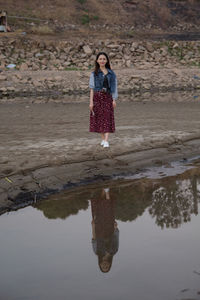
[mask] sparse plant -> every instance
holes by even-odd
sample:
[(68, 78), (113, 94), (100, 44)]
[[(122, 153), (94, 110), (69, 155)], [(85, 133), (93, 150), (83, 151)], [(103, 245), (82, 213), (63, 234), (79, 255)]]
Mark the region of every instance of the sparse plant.
[(32, 32), (36, 34), (52, 34), (55, 32), (47, 25), (42, 25), (40, 26), (36, 26), (32, 28)]
[(72, 67), (65, 67), (65, 69), (63, 70), (68, 71), (77, 71), (81, 69), (74, 66), (70, 66)]
[(99, 20), (99, 16), (95, 15), (94, 17), (93, 15), (93, 20), (95, 20), (95, 21)]
[(80, 4), (84, 4), (87, 0), (77, 0)]
[(81, 19), (81, 23), (84, 25), (89, 24), (90, 20), (90, 18), (88, 14), (86, 14), (82, 16)]
[(193, 62), (189, 63), (190, 66), (199, 67), (200, 69), (200, 62), (191, 61)]

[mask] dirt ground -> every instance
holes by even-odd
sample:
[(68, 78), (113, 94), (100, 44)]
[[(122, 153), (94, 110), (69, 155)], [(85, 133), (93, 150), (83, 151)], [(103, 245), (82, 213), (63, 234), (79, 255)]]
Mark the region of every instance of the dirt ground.
[(31, 99), (19, 102), (0, 103), (0, 208), (2, 212), (12, 207), (16, 201), (20, 202), (25, 194), (32, 199), (42, 193), (60, 190), (72, 186), (77, 183), (89, 182), (94, 179), (102, 179), (112, 175), (138, 171), (142, 168), (149, 166), (162, 164), (177, 159), (182, 159), (199, 154), (200, 136), (200, 100), (191, 98), (189, 93), (187, 100), (181, 99), (181, 94), (174, 96), (167, 94), (163, 103), (163, 95), (154, 96), (156, 100), (147, 98), (140, 101), (124, 101), (123, 97), (119, 98), (115, 113), (116, 123), (116, 132), (110, 136), (110, 149), (103, 149), (100, 145), (100, 135), (89, 132), (88, 98), (74, 101), (62, 101), (43, 103), (32, 103)]

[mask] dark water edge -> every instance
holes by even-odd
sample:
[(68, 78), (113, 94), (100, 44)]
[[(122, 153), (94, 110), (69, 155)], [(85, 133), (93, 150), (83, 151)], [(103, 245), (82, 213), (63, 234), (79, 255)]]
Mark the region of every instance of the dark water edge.
[[(21, 98), (26, 99), (32, 97), (35, 99), (44, 99), (44, 102), (50, 98), (53, 99), (60, 99), (72, 96), (75, 97), (79, 98), (84, 97), (88, 95), (88, 90), (84, 91), (82, 90), (75, 90), (68, 92), (63, 92), (61, 87), (61, 89), (59, 90), (49, 90), (51, 89), (40, 91), (35, 90), (33, 91), (22, 91), (14, 92), (10, 91), (6, 92), (1, 92), (0, 90), (0, 100), (6, 100)], [(186, 86), (165, 86), (167, 87), (161, 86), (154, 86), (152, 85), (149, 89), (141, 87), (140, 89), (136, 88), (129, 88), (125, 90), (121, 91), (119, 89), (119, 96), (121, 95), (134, 96), (139, 94), (141, 96), (147, 92), (153, 95), (153, 94), (158, 93), (179, 92), (190, 92), (194, 91), (195, 92), (199, 92), (200, 89), (198, 83), (196, 87), (194, 84), (189, 84)]]
[[(115, 178), (116, 180), (100, 182), (96, 185), (85, 185), (78, 189), (65, 190), (58, 194), (52, 195), (47, 198), (34, 204), (33, 206), (43, 211), (45, 217), (49, 217), (55, 219), (59, 218), (64, 219), (69, 216), (77, 213), (84, 208), (88, 208), (88, 201), (92, 196), (96, 199), (101, 198), (102, 193), (105, 194), (104, 189), (110, 189), (115, 202), (115, 213), (116, 219), (123, 221), (132, 221), (142, 214), (148, 207), (150, 214), (156, 218), (156, 224), (162, 228), (167, 227), (177, 228), (185, 222), (190, 222), (192, 215), (199, 215), (198, 206), (200, 202), (200, 159), (196, 157), (195, 166), (189, 164), (184, 166), (176, 163), (167, 167), (156, 167), (147, 169), (135, 174), (117, 175)], [(168, 172), (171, 172), (170, 176), (166, 176)]]
[(153, 167), (149, 167), (145, 169), (141, 169), (136, 172), (129, 172), (118, 174), (114, 174), (111, 176), (99, 175), (89, 178), (81, 180), (77, 182), (71, 182), (69, 181), (55, 189), (50, 188), (42, 189), (38, 192), (34, 191), (26, 191), (18, 193), (17, 196), (13, 197), (9, 196), (8, 200), (12, 201), (12, 206), (8, 207), (4, 207), (0, 208), (0, 215), (10, 211), (14, 211), (28, 206), (30, 205), (34, 205), (38, 202), (48, 199), (52, 195), (58, 195), (63, 192), (75, 192), (84, 189), (94, 189), (99, 186), (103, 186), (107, 185), (114, 186), (130, 182), (144, 178), (151, 180), (152, 179), (158, 179), (164, 177), (173, 177), (177, 175), (196, 168), (198, 166), (200, 158), (199, 155), (191, 158), (172, 162), (169, 164), (163, 166)]

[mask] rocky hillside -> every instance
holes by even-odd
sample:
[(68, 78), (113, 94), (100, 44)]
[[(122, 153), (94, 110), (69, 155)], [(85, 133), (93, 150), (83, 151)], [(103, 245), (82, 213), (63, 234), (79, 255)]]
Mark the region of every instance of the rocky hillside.
[[(89, 26), (100, 30), (104, 25), (110, 26), (114, 25), (123, 28), (127, 26), (128, 30), (142, 29), (145, 28), (149, 29), (160, 28), (163, 30), (171, 30), (175, 29), (184, 30), (196, 30), (200, 25), (200, 0), (111, 0), (42, 0), (44, 1), (36, 0), (32, 1), (22, 0), (17, 0), (17, 5), (15, 0), (8, 0), (1, 4), (0, 9), (6, 9), (10, 15), (9, 22), (11, 26), (16, 29), (17, 27), (30, 28), (36, 25), (41, 26), (48, 25), (54, 31), (63, 31), (68, 30), (70, 25), (72, 29)], [(28, 19), (19, 19), (15, 16), (27, 18)]]

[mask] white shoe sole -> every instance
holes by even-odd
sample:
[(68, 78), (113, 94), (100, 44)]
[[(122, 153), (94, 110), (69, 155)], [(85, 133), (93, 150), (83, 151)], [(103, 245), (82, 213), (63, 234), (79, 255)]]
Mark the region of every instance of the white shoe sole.
[(109, 148), (109, 143), (105, 142), (103, 146), (105, 148)]

